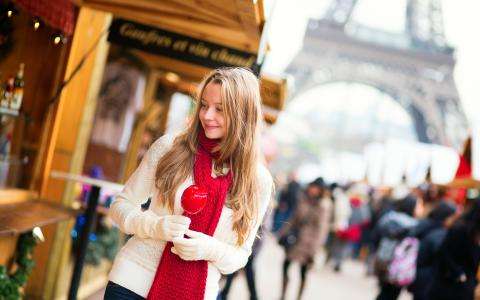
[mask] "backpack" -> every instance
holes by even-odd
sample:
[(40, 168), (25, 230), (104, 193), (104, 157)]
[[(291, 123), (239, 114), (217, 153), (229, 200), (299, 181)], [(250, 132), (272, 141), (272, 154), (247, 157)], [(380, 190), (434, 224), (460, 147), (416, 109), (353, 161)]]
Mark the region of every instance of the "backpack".
[(416, 272), (416, 265), (418, 254), (419, 247), (419, 243), (418, 239), (411, 237), (407, 237), (402, 240), (395, 248), (393, 254), (392, 260), (388, 266), (387, 275), (387, 281), (392, 284), (401, 287), (409, 285), (415, 280)]
[(383, 281), (388, 281), (387, 274), (388, 276), (388, 270), (391, 263), (394, 257), (395, 248), (399, 243), (399, 240), (387, 237), (383, 237), (380, 241), (379, 245), (375, 254), (374, 267), (374, 271), (377, 276)]

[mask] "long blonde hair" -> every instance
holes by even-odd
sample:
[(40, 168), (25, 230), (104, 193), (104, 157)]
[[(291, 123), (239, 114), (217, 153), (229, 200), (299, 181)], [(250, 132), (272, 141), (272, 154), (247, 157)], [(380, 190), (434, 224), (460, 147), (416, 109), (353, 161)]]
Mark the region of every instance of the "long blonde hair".
[(257, 172), (259, 157), (259, 139), (261, 119), (261, 102), (258, 79), (249, 71), (242, 68), (220, 68), (209, 73), (200, 84), (196, 98), (196, 108), (192, 119), (186, 130), (175, 139), (172, 147), (159, 161), (156, 171), (156, 186), (160, 192), (159, 201), (173, 211), (175, 194), (178, 188), (193, 172), (195, 154), (198, 143), (198, 133), (202, 126), (199, 119), (200, 104), (205, 87), (210, 83), (219, 84), (221, 92), (221, 100), (226, 123), (226, 129), (225, 136), (220, 144), (220, 156), (215, 162), (216, 168), (228, 163), (233, 173), (233, 181), (225, 204), (233, 210), (233, 229), (237, 235), (237, 244), (241, 246), (249, 234), (249, 229), (258, 216), (258, 204), (259, 186)]

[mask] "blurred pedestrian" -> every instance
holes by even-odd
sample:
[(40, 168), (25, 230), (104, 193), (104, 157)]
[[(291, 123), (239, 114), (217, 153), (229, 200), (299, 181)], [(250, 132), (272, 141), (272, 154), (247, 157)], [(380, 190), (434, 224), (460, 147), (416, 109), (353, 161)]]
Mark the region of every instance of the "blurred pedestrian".
[(417, 204), (417, 198), (408, 195), (406, 198), (398, 201), (395, 205), (395, 209), (386, 213), (378, 222), (375, 231), (380, 240), (376, 255), (375, 268), (375, 272), (378, 278), (380, 290), (376, 300), (393, 300), (397, 299), (403, 287), (391, 283), (388, 278), (388, 269), (395, 248), (402, 239), (407, 236), (409, 231), (418, 224), (418, 221), (414, 218)]
[(291, 221), (285, 224), (279, 232), (279, 243), (284, 245), (286, 249), (286, 256), (283, 265), (283, 278), (281, 299), (285, 298), (286, 289), (289, 281), (288, 272), (289, 267), (293, 261), (298, 262), (300, 266), (301, 281), (297, 299), (301, 299), (305, 286), (307, 273), (313, 264), (315, 255), (320, 248), (325, 244), (329, 229), (331, 215), (333, 207), (332, 201), (325, 192), (326, 186), (322, 178), (318, 178), (307, 186), (303, 199), (300, 202)]
[(347, 227), (336, 231), (337, 238), (334, 247), (334, 253), (333, 257), (334, 261), (334, 270), (337, 272), (341, 271), (341, 267), (344, 260), (352, 254), (355, 247), (360, 242), (364, 226), (367, 225), (370, 220), (370, 211), (368, 205), (357, 195), (349, 198), (349, 203), (351, 212)]
[(413, 294), (414, 300), (427, 300), (430, 289), (437, 272), (437, 263), (439, 250), (447, 232), (447, 227), (450, 223), (452, 218), (455, 217), (456, 208), (453, 203), (442, 201), (430, 212), (426, 219), (420, 221), (418, 225), (414, 227), (409, 235), (418, 238), (420, 242), (416, 266), (416, 276), (415, 280), (407, 289)]
[(273, 226), (272, 231), (275, 233), (290, 219), (294, 212), (298, 202), (301, 193), (301, 189), (300, 185), (297, 181), (295, 171), (289, 174), (288, 183), (282, 190), (279, 195), (278, 200), (277, 206), (274, 213), (273, 220)]
[(337, 236), (337, 232), (345, 230), (348, 227), (351, 214), (351, 208), (349, 199), (344, 190), (344, 189), (335, 183), (330, 186), (333, 204), (333, 211), (331, 219), (331, 224), (326, 246), (326, 255), (325, 264), (328, 264), (329, 262), (334, 256), (336, 252), (336, 248), (339, 242)]
[(429, 299), (442, 300), (473, 300), (475, 288), (477, 285), (477, 275), (480, 258), (480, 200), (477, 199), (470, 210), (465, 213), (448, 231), (441, 247), (438, 262), (438, 270), (429, 295)]
[[(227, 300), (230, 289), (234, 279), (240, 274), (242, 270), (244, 271), (247, 283), (249, 293), (250, 297), (250, 300), (257, 300), (258, 296), (256, 286), (255, 278), (254, 261), (260, 250), (262, 242), (262, 238), (258, 237), (255, 241), (252, 247), (252, 253), (249, 258), (244, 268), (233, 273), (226, 275), (225, 284), (218, 297), (217, 300)], [(262, 236), (259, 229), (259, 236)]]

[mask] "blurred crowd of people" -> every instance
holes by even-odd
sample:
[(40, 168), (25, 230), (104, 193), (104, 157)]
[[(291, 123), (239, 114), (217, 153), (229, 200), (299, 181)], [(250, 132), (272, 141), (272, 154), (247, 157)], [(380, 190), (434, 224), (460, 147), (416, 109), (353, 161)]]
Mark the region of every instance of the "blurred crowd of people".
[(296, 180), (294, 174), (277, 192), (277, 205), (273, 214), (272, 230), (285, 252), (283, 267), (282, 299), (284, 299), (289, 280), (288, 270), (292, 262), (299, 262), (301, 283), (297, 294), (300, 299), (305, 288), (307, 274), (312, 267), (321, 249), (325, 250), (325, 266), (330, 267), (337, 272), (342, 272), (342, 262), (347, 258), (362, 259), (366, 265), (366, 275), (378, 277), (379, 289), (378, 300), (397, 299), (403, 289), (410, 292), (415, 300), (436, 299), (474, 299), (474, 293), (477, 283), (477, 273), (480, 257), (480, 198), (477, 190), (464, 190), (453, 193), (447, 188), (433, 184), (426, 183), (416, 188), (409, 188), (404, 184), (394, 188), (375, 188), (363, 183), (353, 183), (344, 185), (328, 184), (320, 177), (303, 187)]

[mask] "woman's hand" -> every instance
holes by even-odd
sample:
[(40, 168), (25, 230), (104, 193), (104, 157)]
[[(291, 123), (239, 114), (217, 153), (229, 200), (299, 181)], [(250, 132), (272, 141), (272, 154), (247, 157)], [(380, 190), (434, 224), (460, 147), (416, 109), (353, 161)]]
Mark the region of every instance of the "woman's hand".
[(190, 218), (184, 216), (178, 215), (168, 215), (162, 217), (156, 222), (154, 232), (155, 230), (155, 236), (160, 239), (167, 241), (171, 241), (176, 238), (182, 238), (187, 231), (191, 222)]
[(172, 253), (177, 255), (184, 260), (188, 261), (201, 260), (214, 261), (220, 259), (221, 253), (224, 253), (225, 244), (219, 241), (215, 238), (200, 232), (189, 230), (184, 234), (190, 238), (178, 237), (173, 239), (172, 241), (175, 246), (171, 248)]

